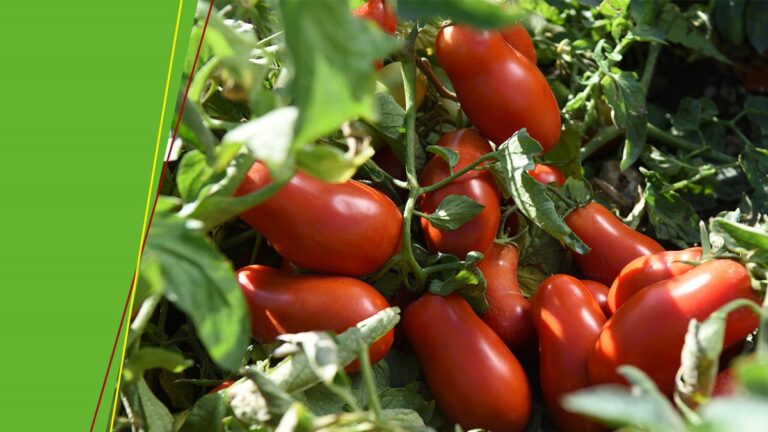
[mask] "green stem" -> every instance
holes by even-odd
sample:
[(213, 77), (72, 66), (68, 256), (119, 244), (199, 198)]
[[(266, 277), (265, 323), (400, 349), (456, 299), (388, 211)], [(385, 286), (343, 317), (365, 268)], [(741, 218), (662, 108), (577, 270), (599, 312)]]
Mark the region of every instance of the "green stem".
[(647, 93), (653, 76), (656, 64), (659, 54), (661, 50), (661, 45), (656, 43), (651, 43), (649, 47), (648, 53), (645, 64), (641, 79), (641, 84)]
[(718, 171), (725, 168), (729, 168), (738, 166), (738, 162), (734, 162), (718, 166), (716, 169), (712, 169), (704, 172), (699, 171), (697, 174), (689, 178), (673, 183), (662, 189), (662, 193), (678, 190), (692, 183), (695, 183), (702, 179), (715, 175)]
[(460, 170), (455, 172), (449, 176), (431, 185), (427, 186), (421, 187), (419, 195), (436, 191), (441, 188), (470, 171), (474, 169), (481, 164), (489, 160), (498, 158), (496, 152), (492, 152), (484, 155)]
[(131, 324), (128, 335), (127, 346), (129, 350), (138, 340), (155, 311), (162, 298), (161, 294), (156, 294), (145, 299), (139, 311)]
[(385, 274), (398, 265), (403, 261), (403, 256), (399, 253), (392, 257), (375, 273), (371, 276), (365, 279), (370, 283), (375, 282), (382, 278)]
[[(652, 138), (669, 146), (677, 149), (691, 152), (702, 149), (702, 146), (679, 137), (662, 130), (651, 123), (648, 123), (647, 127), (648, 137)], [(717, 162), (726, 163), (734, 162), (736, 159), (728, 155), (714, 151), (711, 148), (703, 147), (708, 158)]]
[(370, 363), (368, 348), (367, 344), (361, 344), (359, 355), (359, 362), (361, 366), (361, 373), (368, 397), (368, 407), (372, 410), (375, 421), (381, 420), (382, 416), (382, 408), (376, 391), (372, 369)]
[(429, 276), (435, 273), (443, 271), (455, 270), (459, 270), (465, 268), (465, 264), (461, 262), (454, 262), (450, 263), (440, 264), (428, 267), (423, 269), (426, 276)]
[(622, 130), (615, 126), (610, 126), (602, 129), (589, 141), (580, 150), (580, 159), (583, 161), (590, 156), (596, 151), (601, 148), (610, 141), (622, 135)]

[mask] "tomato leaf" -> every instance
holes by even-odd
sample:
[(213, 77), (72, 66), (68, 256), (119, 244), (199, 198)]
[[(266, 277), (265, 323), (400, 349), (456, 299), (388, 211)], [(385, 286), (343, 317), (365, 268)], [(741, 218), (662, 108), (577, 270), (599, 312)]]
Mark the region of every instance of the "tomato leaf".
[(768, 423), (768, 399), (764, 398), (737, 396), (738, 397), (718, 398), (702, 407), (699, 413), (703, 423), (699, 426), (691, 429), (696, 432), (729, 432), (733, 431), (748, 432), (758, 432), (763, 431)]
[(348, 180), (354, 175), (358, 168), (363, 164), (374, 154), (374, 150), (369, 146), (362, 148), (360, 152), (351, 156), (338, 148), (327, 144), (318, 144), (305, 146), (300, 149), (297, 156), (297, 160), (299, 167), (312, 176), (321, 180), (333, 183), (340, 183)]
[(694, 208), (676, 192), (671, 187), (661, 175), (655, 172), (639, 168), (646, 180), (646, 187), (643, 194), (646, 204), (647, 214), (656, 234), (656, 238), (668, 240), (683, 248), (690, 244), (696, 243), (699, 237), (699, 218)]
[(553, 149), (548, 152), (541, 158), (543, 163), (549, 165), (553, 165), (560, 169), (566, 177), (578, 178), (582, 178), (582, 168), (580, 160), (580, 152), (582, 136), (579, 130), (572, 124), (566, 124), (561, 134), (558, 142)]
[(736, 364), (732, 366), (735, 375), (740, 385), (750, 393), (764, 397), (768, 397), (768, 361), (755, 356), (751, 357), (743, 357), (737, 360)]
[(526, 297), (532, 296), (537, 290), (541, 282), (546, 278), (554, 274), (567, 272), (569, 268), (568, 254), (560, 242), (549, 235), (536, 225), (528, 225), (521, 229), (523, 233), (518, 241), (520, 246), (520, 254), (518, 266), (518, 281), (520, 289)]
[(374, 117), (374, 94), (375, 84), (374, 61), (385, 56), (397, 47), (396, 41), (365, 21), (353, 17), (346, 1), (318, 0), (308, 2), (300, 0), (285, 0), (278, 3), (285, 30), (285, 39), (295, 73), (292, 83), (292, 91), (299, 111), (295, 139), (296, 143), (307, 143), (335, 130), (345, 121), (358, 117), (370, 119)]
[(244, 374), (248, 379), (234, 384), (226, 391), (229, 404), (235, 417), (249, 425), (261, 424), (276, 425), (280, 423), (282, 417), (294, 406), (294, 399), (265, 375), (258, 367), (249, 366), (244, 369)]
[(398, 14), (408, 19), (433, 18), (437, 16), (482, 28), (494, 28), (520, 21), (525, 15), (521, 12), (513, 8), (503, 8), (496, 2), (485, 0), (398, 0)]
[(193, 150), (186, 153), (180, 163), (176, 178), (178, 190), (185, 203), (203, 200), (210, 194), (214, 194), (219, 190), (215, 186), (220, 183), (229, 175), (223, 171), (237, 157), (242, 145), (238, 143), (225, 143), (216, 147), (213, 151), (214, 155), (212, 159), (207, 157), (199, 151)]
[(175, 214), (156, 212), (149, 233), (144, 253), (144, 259), (155, 260), (160, 264), (162, 279), (162, 291), (165, 297), (185, 313), (192, 321), (199, 337), (212, 359), (221, 367), (228, 370), (238, 370), (251, 335), (248, 323), (248, 312), (231, 264), (214, 246), (200, 229), (201, 225), (199, 221), (185, 219)]
[(279, 335), (277, 339), (290, 345), (298, 347), (305, 355), (311, 368), (322, 382), (330, 385), (339, 370), (339, 362), (338, 347), (330, 334), (319, 332), (303, 332), (305, 333)]
[(754, 128), (759, 131), (761, 136), (764, 140), (768, 139), (768, 97), (762, 96), (748, 95), (746, 99), (744, 108), (751, 123)]
[(601, 83), (606, 98), (613, 111), (613, 120), (617, 126), (625, 131), (626, 137), (623, 149), (620, 170), (625, 170), (635, 162), (643, 152), (647, 131), (647, 111), (645, 97), (645, 91), (634, 73), (623, 71), (605, 76)]
[(434, 154), (440, 157), (447, 162), (451, 170), (455, 167), (459, 160), (459, 156), (457, 152), (451, 149), (441, 146), (427, 146), (425, 149), (426, 151)]
[(739, 163), (754, 191), (752, 197), (752, 201), (759, 212), (768, 214), (768, 181), (765, 180), (768, 178), (768, 149), (759, 148), (748, 142), (739, 156)]
[(127, 406), (127, 412), (132, 424), (137, 425), (142, 425), (141, 430), (149, 432), (173, 432), (173, 418), (171, 414), (165, 406), (154, 394), (142, 376), (138, 380), (132, 383), (124, 383), (121, 389), (123, 403)]
[(595, 386), (565, 395), (561, 402), (565, 409), (597, 419), (612, 427), (631, 426), (644, 430), (674, 432), (682, 432), (686, 431), (685, 423), (664, 395), (660, 393), (654, 383), (640, 370), (632, 366), (620, 366), (619, 371), (631, 384), (631, 390), (617, 385), (607, 385)]
[(719, 366), (719, 358), (723, 348), (723, 340), (725, 333), (725, 326), (726, 314), (715, 312), (702, 323), (695, 319), (690, 321), (686, 335), (681, 355), (681, 365), (677, 373), (675, 393), (681, 402), (686, 404), (688, 408), (695, 410), (699, 404), (705, 402), (712, 393)]
[(626, 12), (630, 2), (629, 0), (603, 0), (599, 5), (597, 9), (602, 14), (606, 16), (613, 17), (617, 17), (622, 16)]
[(458, 229), (465, 224), (477, 216), (485, 207), (479, 204), (470, 198), (462, 195), (450, 195), (444, 198), (433, 213), (421, 216), (426, 219), (435, 227), (441, 230), (447, 230), (452, 231)]
[(125, 363), (123, 376), (125, 380), (130, 381), (142, 376), (144, 371), (156, 368), (162, 368), (177, 373), (186, 369), (194, 364), (193, 360), (185, 359), (182, 354), (158, 347), (143, 347), (137, 351), (133, 353), (126, 359)]
[(224, 427), (222, 422), (228, 411), (227, 405), (222, 395), (216, 393), (206, 395), (201, 398), (194, 404), (178, 432), (224, 432)]
[(500, 146), (498, 151), (499, 161), (492, 170), (505, 196), (512, 196), (521, 212), (538, 226), (555, 238), (562, 242), (572, 249), (579, 253), (587, 253), (589, 249), (570, 229), (557, 212), (553, 201), (547, 194), (547, 186), (539, 183), (526, 172), (534, 168), (534, 155), (539, 153), (542, 149), (539, 143), (529, 136), (524, 129), (517, 132)]
[(745, 32), (745, 12), (747, 1), (745, 0), (730, 1), (721, 1), (715, 2), (715, 9), (712, 15), (715, 27), (721, 35), (723, 35), (732, 45), (739, 45), (744, 42)]
[(375, 98), (376, 114), (374, 126), (378, 131), (393, 139), (398, 139), (402, 135), (404, 123), (405, 111), (397, 102), (393, 96), (387, 93), (376, 93)]
[(761, 55), (768, 47), (768, 26), (765, 25), (768, 20), (768, 3), (761, 0), (750, 0), (746, 8), (745, 15), (746, 21), (745, 25), (746, 29), (746, 34), (750, 42)]

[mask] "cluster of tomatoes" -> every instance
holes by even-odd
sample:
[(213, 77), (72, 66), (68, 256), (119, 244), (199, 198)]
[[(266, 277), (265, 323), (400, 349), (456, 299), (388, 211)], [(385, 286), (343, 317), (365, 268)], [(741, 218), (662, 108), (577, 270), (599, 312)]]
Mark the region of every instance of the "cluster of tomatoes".
[[(443, 413), (465, 428), (483, 428), (494, 431), (524, 430), (531, 413), (531, 387), (518, 357), (538, 357), (541, 388), (548, 411), (561, 431), (598, 430), (598, 426), (560, 407), (561, 395), (596, 384), (624, 382), (615, 370), (622, 364), (632, 364), (646, 372), (666, 395), (671, 395), (689, 320), (702, 320), (725, 303), (738, 298), (757, 300), (746, 268), (736, 261), (721, 259), (702, 260), (701, 248), (667, 252), (655, 240), (624, 225), (608, 209), (595, 202), (571, 211), (564, 221), (591, 248), (587, 254), (574, 256), (585, 281), (562, 273), (545, 279), (530, 300), (522, 295), (517, 282), (518, 250), (514, 244), (494, 241), (501, 221), (501, 196), (491, 173), (480, 166), (419, 199), (419, 211), (429, 214), (449, 195), (464, 195), (485, 206), (477, 216), (454, 231), (442, 230), (421, 219), (421, 228), (428, 250), (463, 257), (472, 250), (485, 253), (478, 266), (486, 280), (489, 309), (480, 317), (459, 294), (442, 296), (426, 293), (405, 306), (401, 328), (422, 366), (428, 385)], [(402, 211), (384, 194), (354, 179), (340, 184), (328, 184), (299, 171), (274, 197), (240, 215), (243, 220), (262, 233), (284, 260), (315, 274), (296, 274), (291, 266), (278, 269), (256, 264), (240, 269), (236, 275), (250, 307), (253, 335), (261, 342), (272, 342), (279, 334), (318, 330), (341, 332), (390, 305), (385, 297), (358, 277), (373, 273), (400, 250), (404, 231)], [(436, 54), (453, 85), (463, 110), (476, 127), (445, 133), (438, 145), (454, 150), (460, 156), (453, 170), (460, 170), (492, 150), (488, 139), (499, 144), (523, 127), (549, 151), (557, 142), (561, 129), (558, 105), (545, 79), (536, 66), (535, 49), (524, 28), (518, 25), (502, 31), (483, 31), (460, 25), (443, 27), (436, 39)], [(757, 318), (744, 309), (729, 315), (724, 347), (738, 346), (757, 325)], [(394, 32), (396, 20), (385, 0), (371, 0), (355, 13), (376, 20), (387, 31)], [(452, 172), (445, 159), (435, 156), (421, 172), (419, 184), (428, 186), (447, 178)], [(256, 162), (236, 193), (242, 195), (261, 189), (271, 182), (268, 168)], [(564, 183), (564, 176), (554, 167), (538, 166), (528, 173), (542, 183)], [(370, 347), (370, 362), (382, 360), (394, 342), (394, 329)], [(346, 371), (357, 371), (360, 365), (352, 363)]]

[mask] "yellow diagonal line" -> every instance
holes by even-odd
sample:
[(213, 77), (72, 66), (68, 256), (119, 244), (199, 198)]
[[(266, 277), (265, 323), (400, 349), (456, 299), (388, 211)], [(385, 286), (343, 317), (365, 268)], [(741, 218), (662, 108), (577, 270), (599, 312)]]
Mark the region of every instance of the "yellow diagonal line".
[[(133, 283), (131, 287), (131, 296), (128, 311), (129, 315), (133, 308), (135, 296), (135, 289), (137, 284), (145, 233), (150, 215), (150, 209), (153, 198), (156, 192), (153, 187), (157, 169), (159, 152), (164, 134), (163, 122), (166, 114), (170, 85), (172, 79), (173, 65), (175, 57), (181, 18), (183, 7), (183, 0), (179, 0), (178, 8), (171, 54), (168, 69), (159, 124), (150, 180), (148, 190), (144, 218), (140, 234), (139, 247), (135, 269), (135, 275)], [(126, 325), (126, 330), (124, 334), (123, 343), (118, 372), (117, 383), (114, 395), (114, 399), (108, 428), (111, 429), (114, 422), (119, 397), (118, 397), (123, 371), (128, 335), (128, 325)]]

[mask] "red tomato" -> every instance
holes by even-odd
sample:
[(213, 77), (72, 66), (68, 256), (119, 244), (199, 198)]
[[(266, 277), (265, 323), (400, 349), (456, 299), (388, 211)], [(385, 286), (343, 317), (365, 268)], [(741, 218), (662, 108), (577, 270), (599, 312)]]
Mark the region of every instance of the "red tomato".
[[(604, 326), (589, 360), (590, 379), (595, 384), (624, 382), (615, 370), (619, 365), (630, 364), (641, 369), (652, 378), (663, 393), (671, 395), (674, 388), (675, 375), (680, 365), (680, 355), (689, 323), (691, 319), (703, 320), (720, 307), (735, 299), (749, 299), (759, 301), (751, 286), (748, 271), (743, 265), (731, 260), (719, 259), (706, 262), (679, 276), (658, 282), (643, 289), (627, 301)], [(750, 310), (743, 308), (731, 313), (728, 317), (724, 342), (725, 349), (738, 343), (757, 327), (758, 320)]]
[(479, 130), (497, 144), (501, 144), (521, 128), (526, 128), (531, 137), (540, 142), (544, 152), (551, 150), (559, 139), (561, 126), (560, 113), (555, 97), (542, 73), (525, 57), (507, 43), (499, 32), (479, 30), (463, 25), (451, 25), (441, 29), (436, 40), (436, 55), (452, 83), (462, 107), (467, 116)]
[(527, 352), (536, 341), (536, 335), (530, 315), (530, 307), (529, 303), (520, 290), (517, 279), (518, 250), (514, 245), (493, 243), (491, 247), (485, 251), (485, 255), (478, 265), (486, 280), (486, 297), (489, 304), (489, 309), (481, 318), (500, 338), (516, 352), (520, 351)]
[[(450, 195), (465, 195), (485, 207), (477, 216), (455, 231), (442, 231), (432, 226), (425, 218), (421, 222), (428, 249), (433, 253), (440, 252), (452, 254), (464, 259), (467, 253), (473, 250), (482, 252), (489, 248), (495, 238), (501, 217), (500, 210), (500, 195), (491, 173), (486, 170), (469, 172), (436, 191), (423, 195), (420, 200), (419, 209), (428, 214), (434, 212), (443, 199)], [(459, 161), (453, 170), (458, 171), (476, 160), (482, 155), (491, 151), (489, 142), (472, 129), (461, 129), (446, 134), (438, 141), (438, 145), (454, 150), (459, 154)], [(423, 186), (431, 185), (449, 176), (450, 172), (448, 164), (441, 157), (435, 156), (426, 166), (421, 175), (420, 182)]]
[(663, 247), (653, 239), (628, 227), (602, 205), (593, 202), (585, 206), (577, 209), (566, 216), (564, 220), (571, 229), (591, 250), (585, 255), (575, 254), (576, 263), (587, 278), (593, 279), (606, 285), (610, 285), (616, 277), (629, 262), (638, 257), (664, 251)]
[(720, 371), (716, 378), (712, 394), (713, 397), (724, 396), (729, 396), (734, 395), (738, 386), (735, 378), (733, 374), (733, 370), (729, 368)]
[(500, 32), (507, 43), (535, 65), (537, 62), (537, 57), (533, 41), (525, 27), (519, 24), (504, 27)]
[(519, 362), (503, 342), (475, 313), (463, 298), (455, 294), (445, 297), (426, 293), (422, 298), (411, 304), (405, 312), (402, 323), (404, 331), (422, 366), (429, 386), (441, 410), (454, 422), (458, 423), (465, 429), (482, 428), (498, 432), (511, 431), (523, 431), (531, 414), (531, 395), (526, 375)]
[(564, 394), (590, 386), (586, 362), (605, 321), (605, 317), (598, 303), (584, 284), (572, 276), (561, 274), (552, 276), (544, 280), (531, 300), (533, 321), (538, 334), (540, 350), (540, 380), (546, 406), (559, 429), (565, 431), (585, 431), (602, 430), (599, 426), (576, 414), (570, 413), (560, 406), (560, 399)]
[[(340, 276), (311, 276), (290, 274), (283, 271), (260, 265), (253, 265), (238, 270), (236, 275), (250, 310), (253, 335), (261, 342), (273, 342), (280, 334), (327, 330), (340, 333), (389, 306), (385, 298), (371, 286), (357, 279)], [(390, 331), (371, 346), (369, 351), (371, 362), (375, 363), (385, 356), (392, 344), (394, 332)], [(349, 372), (359, 370), (359, 365), (355, 362), (348, 367)]]
[(397, 16), (391, 5), (385, 0), (368, 0), (367, 2), (352, 11), (352, 14), (357, 17), (372, 20), (384, 31), (389, 34), (393, 34), (396, 30), (397, 26)]
[(558, 187), (564, 185), (566, 181), (565, 175), (557, 167), (548, 165), (536, 164), (533, 170), (529, 170), (528, 174), (538, 182), (543, 184), (556, 183)]
[(223, 381), (209, 392), (210, 394), (219, 392), (220, 391), (229, 388), (236, 381), (226, 380), (228, 381)]
[[(265, 237), (283, 258), (303, 268), (328, 273), (357, 276), (368, 274), (379, 268), (395, 253), (401, 236), (402, 216), (393, 202), (379, 191), (356, 181), (332, 184), (321, 181), (301, 172), (297, 174), (273, 197), (241, 214), (240, 217)], [(246, 178), (235, 193), (239, 196), (259, 190), (271, 181), (268, 170), (263, 164), (257, 162), (250, 170)]]
[(698, 261), (701, 257), (702, 250), (699, 246), (679, 251), (665, 251), (636, 258), (624, 267), (612, 284), (608, 299), (610, 310), (614, 312), (632, 296), (648, 285), (680, 275), (694, 268), (694, 266), (678, 261)]
[(606, 317), (610, 317), (613, 312), (609, 308), (608, 304), (608, 300), (609, 288), (605, 285), (599, 282), (590, 280), (580, 280), (590, 292), (597, 301), (601, 309)]

